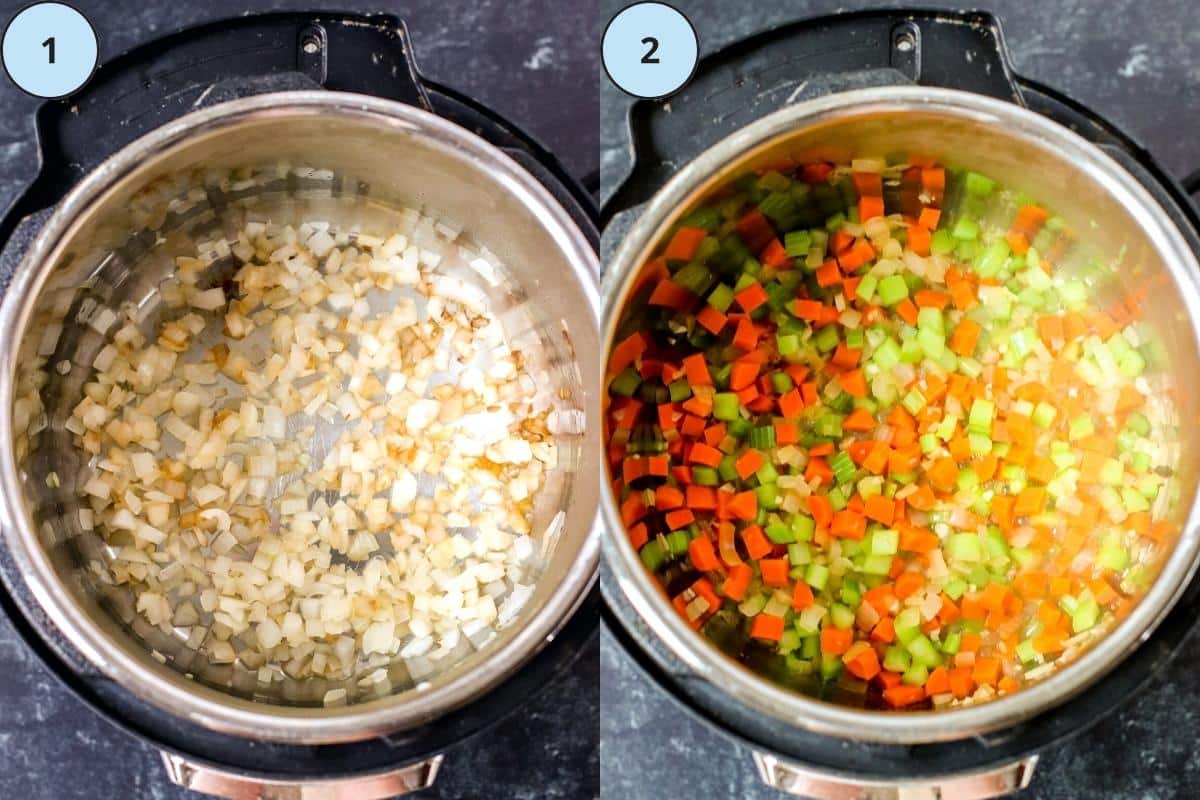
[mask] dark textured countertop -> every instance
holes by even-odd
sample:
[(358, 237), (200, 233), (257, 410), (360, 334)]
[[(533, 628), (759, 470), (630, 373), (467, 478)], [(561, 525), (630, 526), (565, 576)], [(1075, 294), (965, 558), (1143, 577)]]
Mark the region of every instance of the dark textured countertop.
[[(989, 8), (1000, 16), (1016, 71), (1084, 102), (1139, 139), (1173, 175), (1182, 176), (1200, 165), (1200, 141), (1185, 123), (1200, 113), (1200, 35), (1186, 21), (1196, 8), (1189, 0), (1105, 0), (1012, 0), (961, 4), (928, 2), (914, 4), (923, 7)], [(601, 642), (601, 773), (604, 796), (629, 800), (691, 800), (698, 797), (762, 800), (784, 796), (761, 785), (746, 750), (696, 720), (648, 683), (607, 635)], [(1195, 636), (1177, 660), (1147, 691), (1079, 738), (1044, 752), (1031, 788), (1018, 795), (1025, 800), (1060, 798), (1166, 800), (1200, 795), (1200, 764), (1194, 757), (1193, 732), (1200, 728), (1200, 678), (1195, 667), (1200, 657), (1200, 641)], [(730, 3), (725, 0), (676, 0), (673, 4), (688, 15), (699, 33), (702, 53), (789, 20), (838, 11), (884, 5), (853, 2)], [(606, 80), (602, 85), (601, 170), (608, 190), (627, 163), (624, 120), (629, 100)], [(606, 20), (624, 3), (605, 0)]]
[[(136, 45), (191, 24), (256, 11), (325, 7), (347, 10), (402, 13), (410, 28), (418, 62), (425, 75), (469, 94), (529, 131), (559, 156), (570, 171), (581, 177), (596, 170), (598, 147), (597, 76), (600, 67), (591, 24), (599, 16), (593, 1), (575, 2), (569, 14), (557, 0), (464, 0), (458, 3), (447, 0), (332, 0), (328, 2), (235, 2), (181, 3), (164, 0), (73, 0), (97, 28), (102, 61)], [(169, 785), (155, 751), (116, 730), (81, 704), (42, 667), (4, 620), (0, 623), (0, 798), (30, 800), (128, 800), (200, 797)], [(549, 687), (512, 719), (449, 753), (436, 788), (414, 798), (510, 798), (574, 800), (597, 795), (598, 654), (595, 645), (573, 666), (571, 675)], [(35, 173), (32, 112), (38, 103), (0, 76), (0, 207), (6, 208), (23, 182)], [(1, 0), (0, 26), (6, 23), (26, 0)]]

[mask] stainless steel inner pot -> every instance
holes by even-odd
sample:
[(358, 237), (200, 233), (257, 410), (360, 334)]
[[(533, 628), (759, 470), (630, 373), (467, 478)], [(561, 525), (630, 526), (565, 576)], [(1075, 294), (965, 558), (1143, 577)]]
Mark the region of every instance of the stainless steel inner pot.
[(601, 504), (607, 532), (603, 544), (605, 561), (626, 601), (693, 676), (763, 717), (822, 734), (864, 741), (911, 744), (961, 739), (1013, 725), (1050, 708), (1089, 687), (1150, 635), (1194, 575), (1200, 544), (1195, 492), (1200, 449), (1191, 441), (1200, 404), (1194, 385), (1200, 370), (1200, 269), (1182, 234), (1138, 181), (1099, 149), (1062, 126), (1014, 104), (964, 92), (916, 86), (855, 90), (801, 103), (773, 113), (718, 143), (679, 171), (641, 212), (606, 269), (602, 290), (605, 303), (605, 352), (614, 344), (615, 329), (647, 263), (676, 221), (738, 176), (772, 164), (825, 160), (843, 163), (854, 157), (916, 155), (983, 173), (1042, 202), (1062, 216), (1079, 235), (1078, 253), (1064, 269), (1079, 267), (1093, 257), (1121, 268), (1097, 288), (1100, 299), (1140, 286), (1150, 289), (1147, 318), (1163, 346), (1152, 370), (1167, 377), (1176, 390), (1178, 441), (1170, 443), (1179, 460), (1172, 514), (1183, 530), (1151, 589), (1129, 615), (1090, 651), (1047, 679), (993, 702), (941, 711), (879, 712), (836, 705), (781, 688), (728, 658), (685, 624), (629, 546), (612, 493), (605, 491)]
[[(596, 579), (599, 546), (593, 533), (599, 465), (598, 262), (585, 236), (545, 188), (506, 155), (462, 128), (413, 107), (369, 97), (331, 92), (287, 92), (234, 101), (188, 115), (131, 144), (98, 167), (56, 209), (17, 270), (0, 309), (4, 345), (0, 370), (0, 472), (4, 537), (36, 599), (68, 640), (110, 678), (154, 704), (208, 728), (240, 736), (298, 743), (346, 742), (416, 726), (476, 699), (520, 667), (564, 625)], [(77, 488), (89, 475), (64, 427), (105, 337), (86, 322), (89, 303), (114, 308), (127, 301), (152, 309), (158, 283), (174, 269), (174, 256), (196, 253), (197, 244), (236, 235), (247, 218), (292, 225), (314, 219), (331, 221), (332, 228), (380, 234), (413, 226), (406, 208), (420, 211), (463, 231), (439, 268), (479, 285), (534, 374), (543, 373), (556, 398), (558, 462), (535, 503), (533, 534), (547, 550), (533, 595), (513, 622), (479, 649), (464, 645), (462, 660), (439, 675), (414, 677), (398, 657), (389, 667), (390, 693), (380, 696), (356, 688), (358, 675), (345, 682), (290, 677), (262, 686), (242, 663), (215, 665), (178, 635), (150, 625), (135, 611), (130, 591), (98, 580), (88, 563), (107, 557), (103, 540), (80, 526)], [(40, 368), (46, 375), (42, 396), (47, 423), (26, 445), (13, 441), (15, 382)], [(321, 702), (326, 690), (347, 687), (350, 704), (326, 709)], [(465, 267), (480, 256), (495, 268), (491, 279)], [(45, 331), (60, 324), (62, 332), (47, 345)], [(46, 481), (53, 470), (62, 486)], [(69, 370), (48, 369), (67, 360)]]

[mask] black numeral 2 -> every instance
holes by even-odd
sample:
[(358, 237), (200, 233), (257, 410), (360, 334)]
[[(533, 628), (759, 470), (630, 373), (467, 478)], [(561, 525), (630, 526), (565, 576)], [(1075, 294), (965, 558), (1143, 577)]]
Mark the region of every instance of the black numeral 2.
[(642, 44), (650, 46), (642, 58), (640, 63), (652, 64), (656, 64), (660, 63), (660, 59), (655, 56), (659, 46), (659, 41), (653, 37), (646, 37), (641, 40)]

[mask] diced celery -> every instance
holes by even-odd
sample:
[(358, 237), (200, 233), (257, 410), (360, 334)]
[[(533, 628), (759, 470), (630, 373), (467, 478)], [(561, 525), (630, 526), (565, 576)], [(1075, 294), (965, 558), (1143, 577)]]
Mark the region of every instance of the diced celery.
[(739, 417), (741, 404), (737, 394), (730, 392), (720, 392), (713, 395), (713, 415), (717, 420), (729, 421)]
[(945, 352), (946, 348), (945, 335), (929, 329), (922, 329), (918, 331), (917, 340), (925, 356), (934, 360), (940, 360)]
[(836, 325), (830, 325), (821, 329), (813, 339), (812, 341), (820, 352), (829, 352), (834, 350), (840, 342), (840, 339)]
[(1068, 436), (1071, 441), (1075, 441), (1081, 439), (1091, 436), (1095, 431), (1095, 427), (1093, 421), (1090, 416), (1086, 414), (1082, 414), (1070, 422)]
[(901, 680), (903, 684), (913, 686), (922, 686), (928, 680), (929, 670), (924, 664), (918, 663), (914, 663), (901, 675)]
[(823, 590), (827, 584), (830, 572), (828, 567), (824, 565), (816, 563), (812, 563), (808, 567), (805, 573), (805, 582), (817, 591)]
[(720, 478), (716, 470), (710, 467), (700, 466), (694, 466), (692, 469), (692, 478), (694, 483), (703, 486), (715, 486), (720, 484)]
[(800, 349), (800, 337), (796, 334), (781, 334), (776, 337), (777, 348), (780, 355), (785, 357), (797, 353)]
[(1097, 565), (1103, 568), (1118, 572), (1128, 566), (1130, 559), (1130, 555), (1119, 534), (1110, 534), (1105, 537), (1097, 554), (1096, 561)]
[(806, 230), (788, 232), (784, 238), (784, 243), (785, 249), (789, 256), (793, 258), (800, 258), (806, 256), (812, 242), (811, 234)]
[(928, 455), (936, 450), (940, 447), (940, 442), (936, 435), (930, 433), (919, 436), (919, 444), (921, 448), (922, 454)]
[(963, 562), (979, 562), (982, 558), (982, 548), (978, 535), (974, 533), (959, 533), (948, 536), (945, 542), (945, 551), (950, 558)]
[(732, 304), (734, 299), (734, 292), (728, 285), (721, 283), (716, 286), (711, 292), (708, 297), (708, 304), (721, 312), (726, 312)]
[(923, 394), (918, 389), (914, 388), (904, 396), (901, 402), (902, 406), (910, 413), (914, 415), (918, 414), (925, 406), (927, 401)]
[(1057, 410), (1050, 404), (1044, 401), (1038, 403), (1031, 416), (1033, 423), (1039, 427), (1044, 428), (1049, 428), (1057, 415)]
[(889, 275), (880, 280), (877, 289), (880, 302), (887, 306), (894, 306), (909, 297), (908, 287), (901, 275)]
[(967, 583), (960, 578), (953, 578), (944, 585), (943, 590), (952, 600), (958, 600), (965, 592), (967, 588)]
[(856, 288), (855, 294), (857, 298), (865, 302), (870, 302), (876, 291), (879, 281), (874, 275), (868, 274), (863, 277)]
[(951, 235), (958, 240), (973, 240), (977, 238), (979, 233), (979, 226), (973, 219), (964, 216), (959, 218), (951, 230)]
[(907, 650), (900, 646), (896, 645), (887, 647), (882, 664), (883, 668), (893, 672), (903, 673), (908, 669), (911, 664), (911, 657)]
[(962, 635), (960, 631), (952, 631), (946, 635), (941, 643), (940, 649), (947, 655), (955, 655), (960, 650)]
[(976, 457), (983, 457), (991, 453), (993, 443), (990, 437), (985, 435), (972, 432), (968, 434), (968, 438), (972, 455)]
[(901, 355), (900, 347), (896, 343), (894, 339), (888, 337), (881, 342), (872, 355), (872, 361), (880, 367), (883, 371), (888, 371), (900, 363)]
[(803, 542), (794, 542), (788, 545), (788, 558), (791, 565), (797, 567), (806, 566), (812, 562), (811, 549), (807, 543)]
[(1016, 654), (1024, 664), (1028, 664), (1036, 662), (1038, 655), (1031, 639), (1027, 639), (1019, 643), (1015, 650)]
[(1135, 489), (1129, 488), (1124, 488), (1121, 492), (1121, 496), (1122, 504), (1128, 513), (1138, 513), (1150, 510), (1150, 503), (1144, 495)]
[(1141, 436), (1148, 436), (1151, 430), (1151, 425), (1147, 417), (1140, 413), (1135, 413), (1130, 414), (1126, 422), (1126, 427)]
[(797, 541), (804, 542), (810, 541), (813, 537), (815, 530), (815, 521), (810, 517), (800, 513), (793, 515), (791, 522), (791, 526), (794, 536)]
[(668, 387), (669, 395), (671, 402), (676, 403), (682, 402), (692, 396), (692, 389), (685, 379), (681, 378), (673, 382)]
[(892, 566), (893, 556), (887, 555), (868, 555), (863, 561), (860, 570), (863, 574), (868, 575), (883, 576), (888, 574)]
[(649, 539), (639, 552), (639, 555), (646, 568), (652, 571), (656, 571), (666, 561), (666, 554), (665, 549), (662, 544), (658, 539)]
[(995, 411), (995, 403), (985, 399), (977, 399), (972, 405), (968, 417), (968, 431), (985, 435), (990, 434)]
[(965, 187), (968, 194), (980, 197), (990, 195), (996, 186), (996, 182), (992, 179), (978, 173), (967, 171), (965, 178)]
[(642, 382), (640, 374), (632, 367), (628, 367), (613, 378), (609, 385), (609, 389), (612, 394), (627, 397), (631, 397), (636, 393)]
[(786, 372), (776, 372), (771, 374), (770, 378), (773, 389), (779, 394), (783, 394), (792, 390), (795, 386), (793, 379)]
[(830, 620), (834, 626), (843, 629), (848, 629), (853, 625), (855, 617), (853, 610), (841, 603), (833, 603), (830, 608)]
[(1100, 614), (1100, 607), (1094, 598), (1089, 597), (1079, 603), (1071, 615), (1073, 632), (1077, 634), (1090, 629), (1097, 624)]
[(914, 661), (927, 668), (933, 668), (939, 666), (942, 662), (942, 657), (927, 636), (918, 632), (917, 636), (905, 645), (913, 657)]
[(949, 229), (941, 228), (933, 233), (931, 241), (931, 253), (935, 255), (941, 255), (949, 253), (953, 251), (957, 242)]
[(779, 476), (775, 466), (770, 462), (765, 462), (761, 468), (755, 472), (755, 476), (760, 484), (772, 484), (777, 482)]
[(917, 637), (921, 635), (920, 628), (921, 622), (920, 611), (915, 607), (910, 606), (905, 608), (895, 617), (894, 626), (897, 638), (901, 643), (907, 645)]
[(1124, 467), (1120, 460), (1114, 458), (1110, 458), (1105, 460), (1102, 464), (1099, 475), (1100, 481), (1105, 484), (1113, 486), (1120, 486), (1123, 481), (1124, 473)]
[(870, 551), (872, 555), (893, 555), (898, 551), (899, 535), (898, 531), (890, 529), (877, 529), (871, 535)]

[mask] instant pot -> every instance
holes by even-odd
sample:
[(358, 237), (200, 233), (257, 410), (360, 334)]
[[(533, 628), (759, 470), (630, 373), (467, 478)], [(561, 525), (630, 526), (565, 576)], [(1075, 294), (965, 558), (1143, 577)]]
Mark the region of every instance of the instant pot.
[[(633, 103), (628, 119), (632, 164), (604, 204), (606, 351), (623, 307), (646, 261), (678, 218), (739, 175), (790, 159), (843, 161), (855, 156), (917, 152), (996, 176), (1046, 202), (1087, 233), (1088, 245), (1105, 254), (1123, 253), (1125, 269), (1111, 288), (1162, 285), (1150, 324), (1162, 338), (1179, 385), (1182, 420), (1197, 412), (1187, 387), (1195, 371), (1200, 325), (1200, 227), (1184, 188), (1159, 168), (1150, 154), (1098, 115), (1049, 89), (1013, 74), (997, 20), (985, 14), (932, 11), (886, 11), (842, 14), (796, 23), (739, 42), (703, 59), (690, 84), (668, 100)], [(1184, 425), (1179, 476), (1184, 491), (1176, 519), (1183, 533), (1149, 594), (1100, 644), (1060, 672), (1029, 688), (992, 702), (941, 712), (868, 712), (829, 704), (781, 689), (720, 654), (682, 622), (629, 547), (611, 495), (601, 500), (606, 526), (602, 579), (605, 625), (646, 674), (694, 715), (749, 747), (764, 781), (789, 793), (822, 798), (992, 797), (1022, 788), (1031, 780), (1040, 749), (1079, 733), (1136, 692), (1176, 652), (1200, 610), (1200, 583), (1195, 578), (1200, 537), (1194, 498), (1198, 462)]]
[[(103, 716), (162, 751), (170, 777), (181, 786), (225, 797), (389, 797), (428, 786), (435, 778), (445, 750), (505, 718), (564, 670), (598, 636), (597, 537), (592, 533), (599, 462), (597, 236), (590, 196), (545, 149), (508, 122), (469, 98), (419, 75), (405, 28), (395, 17), (289, 13), (249, 17), (198, 27), (138, 48), (101, 67), (86, 88), (68, 100), (46, 103), (37, 115), (40, 170), (0, 222), (1, 324), (5, 331), (0, 392), (11, 409), (15, 382), (36, 354), (27, 347), (50, 324), (61, 328), (52, 362), (59, 366), (41, 393), (48, 418), (24, 454), (17, 453), (9, 411), (0, 420), (4, 490), (0, 604), (15, 628), (57, 677)], [(86, 309), (136, 299), (174, 267), (158, 248), (170, 241), (194, 244), (218, 236), (246, 207), (300, 221), (312, 213), (348, 226), (366, 218), (386, 225), (397, 209), (413, 207), (462, 226), (474, 249), (498, 261), (509, 281), (508, 310), (527, 308), (533, 321), (521, 335), (545, 344), (541, 365), (571, 423), (555, 434), (561, 458), (548, 479), (543, 512), (535, 511), (535, 531), (545, 530), (545, 566), (525, 607), (494, 639), (441, 674), (400, 684), (391, 694), (325, 709), (325, 682), (287, 679), (264, 688), (243, 667), (207, 665), (192, 647), (143, 622), (126, 594), (98, 580), (91, 563), (104, 543), (80, 521), (76, 476), (46, 480), (70, 445), (62, 423), (89, 372), (99, 340), (88, 331)]]

